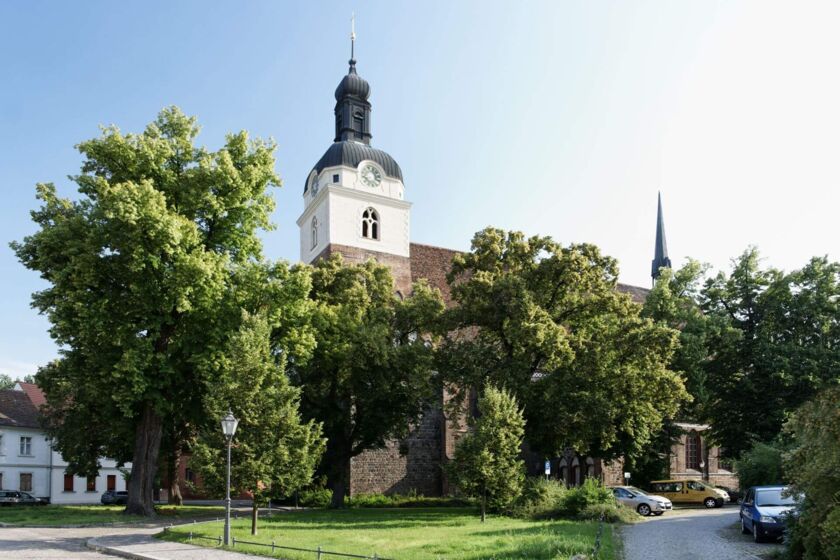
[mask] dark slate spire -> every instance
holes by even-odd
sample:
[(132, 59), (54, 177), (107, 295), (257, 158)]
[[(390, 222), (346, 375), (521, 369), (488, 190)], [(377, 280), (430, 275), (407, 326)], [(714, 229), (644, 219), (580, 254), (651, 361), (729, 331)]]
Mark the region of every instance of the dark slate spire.
[(335, 111), (336, 132), (334, 141), (353, 140), (369, 144), (372, 137), (370, 126), (371, 106), (368, 100), (370, 93), (370, 85), (357, 74), (354, 53), (355, 37), (354, 20), (351, 35), (351, 56), (348, 73), (342, 80), (335, 91), (336, 104)]
[(660, 275), (660, 268), (666, 267), (671, 269), (672, 265), (668, 254), (666, 241), (661, 198), (661, 192), (658, 195), (658, 204), (655, 249), (655, 254), (652, 263), (651, 275), (654, 282)]

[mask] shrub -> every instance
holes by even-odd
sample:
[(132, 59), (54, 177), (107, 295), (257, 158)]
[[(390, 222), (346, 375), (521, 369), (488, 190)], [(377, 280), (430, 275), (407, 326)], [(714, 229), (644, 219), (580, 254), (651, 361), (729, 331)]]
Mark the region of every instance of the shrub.
[(639, 520), (639, 515), (632, 509), (618, 503), (604, 503), (602, 504), (591, 504), (587, 505), (577, 514), (576, 518), (583, 520), (600, 520), (602, 516), (605, 522), (612, 523), (617, 522), (628, 523), (632, 523)]
[(348, 501), (351, 508), (400, 508), (423, 507), (467, 507), (475, 505), (475, 501), (466, 498), (446, 497), (428, 497), (411, 493), (407, 495), (394, 494), (390, 495), (378, 494), (358, 494), (351, 497)]
[(513, 506), (511, 512), (515, 517), (530, 518), (540, 518), (552, 516), (562, 508), (566, 492), (565, 485), (559, 481), (546, 479), (539, 477), (527, 479), (522, 494)]
[(757, 443), (750, 450), (746, 451), (736, 463), (736, 468), (741, 489), (745, 490), (753, 486), (778, 484), (782, 483), (782, 450), (773, 445), (765, 443)]
[(785, 472), (790, 477), (794, 492), (804, 495), (799, 517), (793, 528), (789, 545), (789, 557), (799, 560), (834, 560), (840, 557), (840, 473), (840, 403), (840, 386), (826, 389), (812, 401), (805, 404), (790, 418), (785, 427), (786, 433), (792, 437), (792, 445), (785, 457)]
[(589, 478), (580, 486), (570, 489), (566, 492), (562, 510), (565, 515), (573, 517), (577, 517), (587, 506), (596, 505), (615, 505), (616, 501), (611, 490), (603, 485), (594, 478)]
[(332, 493), (329, 489), (322, 487), (314, 487), (300, 491), (298, 501), (299, 505), (306, 507), (310, 507), (325, 508), (329, 506), (331, 502)]

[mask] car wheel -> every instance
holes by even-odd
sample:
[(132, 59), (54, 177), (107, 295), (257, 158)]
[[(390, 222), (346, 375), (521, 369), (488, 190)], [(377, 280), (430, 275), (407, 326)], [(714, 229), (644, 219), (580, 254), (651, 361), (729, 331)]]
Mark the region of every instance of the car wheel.
[(711, 497), (704, 499), (704, 505), (708, 508), (712, 508), (717, 507), (718, 501), (715, 499)]
[(745, 521), (743, 517), (741, 517), (740, 521), (742, 534), (750, 534), (750, 531), (747, 529)]
[(643, 516), (649, 516), (651, 512), (651, 509), (649, 505), (643, 503), (638, 505), (637, 510), (638, 513)]
[(760, 533), (758, 527), (757, 523), (753, 523), (752, 534), (753, 532), (753, 539), (755, 543), (761, 543), (765, 540), (764, 539)]

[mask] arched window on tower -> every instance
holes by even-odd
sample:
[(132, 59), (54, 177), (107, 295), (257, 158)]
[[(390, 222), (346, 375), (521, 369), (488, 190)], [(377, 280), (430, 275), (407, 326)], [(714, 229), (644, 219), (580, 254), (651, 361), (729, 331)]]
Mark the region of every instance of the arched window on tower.
[(700, 470), (701, 454), (701, 439), (699, 433), (693, 430), (688, 433), (686, 440), (686, 467), (690, 469)]
[(379, 227), (379, 216), (375, 209), (371, 208), (367, 208), (362, 215), (362, 237), (376, 240), (380, 239), (379, 234), (380, 234)]
[(317, 247), (318, 243), (318, 222), (317, 217), (313, 217), (311, 224), (311, 248), (313, 249)]

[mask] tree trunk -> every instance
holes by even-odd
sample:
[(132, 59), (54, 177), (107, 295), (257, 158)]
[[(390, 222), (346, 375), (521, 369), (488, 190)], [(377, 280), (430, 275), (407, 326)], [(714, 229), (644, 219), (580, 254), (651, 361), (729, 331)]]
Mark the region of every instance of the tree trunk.
[(481, 503), (481, 523), (484, 523), (486, 518), (486, 490), (482, 492)]
[(162, 418), (154, 409), (152, 403), (146, 403), (139, 422), (136, 427), (134, 451), (128, 491), (128, 500), (125, 513), (135, 515), (154, 516), (154, 502), (153, 498), (154, 482), (158, 464), (158, 459), (162, 434)]
[(251, 529), (251, 535), (257, 535), (258, 508), (258, 503), (255, 495), (252, 501)]
[(181, 452), (180, 443), (175, 442), (172, 452), (172, 460), (168, 462), (169, 473), (167, 478), (169, 483), (168, 502), (171, 505), (183, 506), (183, 498), (180, 491), (180, 474)]
[(321, 463), (327, 476), (327, 486), (332, 492), (331, 502), (330, 506), (333, 508), (343, 508), (349, 485), (350, 465), (350, 447), (349, 443), (342, 442), (340, 437), (332, 440), (328, 439), (325, 453)]

